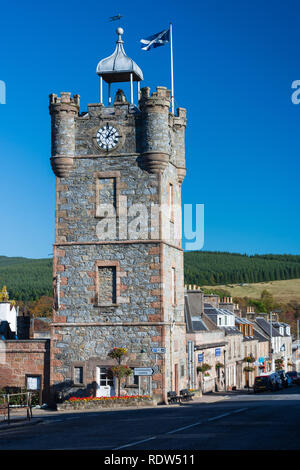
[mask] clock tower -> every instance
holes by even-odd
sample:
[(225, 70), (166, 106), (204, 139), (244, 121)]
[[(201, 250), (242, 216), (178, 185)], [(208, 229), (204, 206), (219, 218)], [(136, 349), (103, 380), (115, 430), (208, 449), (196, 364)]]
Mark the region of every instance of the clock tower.
[[(65, 92), (50, 95), (50, 108), (52, 131), (52, 151), (51, 164), (56, 177), (55, 231), (53, 274), (55, 296), (51, 338), (51, 390), (56, 391), (68, 388), (71, 394), (117, 395), (117, 390), (109, 369), (116, 363), (108, 355), (113, 347), (127, 348), (124, 363), (131, 368), (146, 368), (154, 373), (150, 376), (132, 375), (122, 382), (121, 395), (151, 394), (156, 401), (165, 403), (167, 391), (187, 388), (187, 374), (184, 308), (183, 252), (181, 244), (181, 187), (185, 174), (185, 141), (186, 111), (179, 107), (175, 116), (170, 111), (170, 91), (160, 85), (152, 94), (148, 87), (139, 88), (144, 75), (136, 63), (125, 54), (122, 37), (123, 28), (118, 28), (116, 50), (111, 56), (100, 61), (96, 71), (100, 79), (100, 103), (89, 104), (87, 111), (80, 111), (80, 96)], [(130, 100), (119, 88), (112, 103), (111, 84), (125, 82), (130, 83)], [(108, 85), (108, 105), (103, 105), (103, 84)], [(134, 103), (134, 87), (137, 83), (137, 104)]]

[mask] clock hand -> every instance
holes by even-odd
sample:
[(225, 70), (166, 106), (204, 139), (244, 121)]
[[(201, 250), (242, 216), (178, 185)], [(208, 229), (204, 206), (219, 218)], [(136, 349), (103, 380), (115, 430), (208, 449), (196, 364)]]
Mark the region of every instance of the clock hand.
[(114, 129), (112, 130), (111, 130), (107, 136), (108, 139), (113, 133), (115, 133)]

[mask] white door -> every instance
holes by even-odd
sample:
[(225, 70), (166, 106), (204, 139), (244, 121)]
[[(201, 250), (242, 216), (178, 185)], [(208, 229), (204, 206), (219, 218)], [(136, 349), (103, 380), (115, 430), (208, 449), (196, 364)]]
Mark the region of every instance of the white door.
[(97, 397), (106, 396), (106, 397), (113, 396), (115, 395), (115, 391), (114, 380), (109, 377), (108, 372), (108, 368), (104, 367), (97, 367), (96, 374), (96, 378), (97, 386), (96, 395)]

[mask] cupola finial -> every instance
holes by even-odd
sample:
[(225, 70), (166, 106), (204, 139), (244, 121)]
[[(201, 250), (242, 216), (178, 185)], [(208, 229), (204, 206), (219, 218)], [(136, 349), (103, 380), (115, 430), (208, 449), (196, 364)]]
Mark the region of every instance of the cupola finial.
[(118, 35), (118, 39), (116, 42), (116, 47), (114, 53), (108, 57), (103, 59), (98, 63), (96, 71), (100, 78), (100, 103), (103, 103), (103, 91), (102, 93), (103, 86), (102, 79), (109, 85), (109, 104), (111, 104), (110, 87), (111, 83), (130, 82), (131, 88), (131, 104), (133, 104), (133, 81), (137, 82), (138, 86), (138, 94), (139, 92), (139, 83), (143, 78), (143, 73), (139, 66), (130, 58), (126, 54), (124, 50), (122, 36), (124, 33), (124, 29), (119, 26), (116, 30), (116, 34)]

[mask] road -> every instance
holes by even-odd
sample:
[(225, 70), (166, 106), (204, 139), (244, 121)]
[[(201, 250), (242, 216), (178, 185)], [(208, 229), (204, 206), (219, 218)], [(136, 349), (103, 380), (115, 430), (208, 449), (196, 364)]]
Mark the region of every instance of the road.
[(46, 414), (42, 423), (31, 426), (0, 432), (0, 450), (27, 449), (74, 449), (137, 450), (250, 450), (280, 450), (300, 449), (300, 387), (296, 387), (270, 394), (232, 394), (225, 400), (209, 404), (191, 402), (182, 406), (164, 406), (153, 408), (129, 410), (113, 410), (96, 412), (76, 412), (72, 413), (56, 412)]

